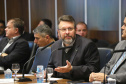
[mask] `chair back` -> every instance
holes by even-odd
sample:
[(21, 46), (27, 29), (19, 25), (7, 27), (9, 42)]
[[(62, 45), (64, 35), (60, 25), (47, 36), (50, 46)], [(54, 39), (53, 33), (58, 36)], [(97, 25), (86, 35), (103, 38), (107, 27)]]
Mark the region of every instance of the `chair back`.
[(47, 67), (49, 59), (51, 55), (51, 47), (48, 47), (42, 51), (41, 51), (36, 54), (31, 70), (32, 68), (32, 72), (36, 72), (37, 68), (37, 65), (43, 65), (45, 69)]
[(101, 69), (105, 66), (106, 62), (107, 64), (108, 62), (111, 58), (113, 54), (113, 49), (109, 48), (98, 48), (99, 53), (100, 57), (100, 69)]
[(33, 47), (34, 43), (33, 41), (28, 41), (29, 47), (30, 52), (31, 52)]

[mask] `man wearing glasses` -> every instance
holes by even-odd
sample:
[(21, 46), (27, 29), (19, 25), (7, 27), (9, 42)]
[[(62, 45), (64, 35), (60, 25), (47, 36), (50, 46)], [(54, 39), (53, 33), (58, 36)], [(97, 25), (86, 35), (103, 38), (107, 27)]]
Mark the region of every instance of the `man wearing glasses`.
[(5, 22), (2, 20), (0, 20), (0, 42), (2, 38), (5, 37)]
[[(78, 35), (76, 35), (75, 25), (75, 21), (73, 17), (69, 15), (64, 15), (60, 17), (58, 21), (58, 33), (61, 39), (55, 42), (51, 47), (53, 52), (52, 53), (51, 57), (48, 64), (48, 67), (50, 67), (54, 68), (54, 72), (53, 76), (56, 77), (68, 79), (75, 80), (83, 80), (88, 81), (89, 74), (92, 72), (98, 72), (99, 70), (99, 56), (97, 48), (94, 43), (90, 40), (86, 38), (84, 38)], [(56, 49), (62, 47), (66, 47), (68, 46), (72, 46), (72, 48), (68, 48), (61, 50)]]

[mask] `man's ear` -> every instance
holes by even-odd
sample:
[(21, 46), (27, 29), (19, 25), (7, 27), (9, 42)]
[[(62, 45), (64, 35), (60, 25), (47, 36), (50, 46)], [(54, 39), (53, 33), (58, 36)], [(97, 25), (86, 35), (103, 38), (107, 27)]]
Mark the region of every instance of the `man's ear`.
[(49, 40), (50, 36), (48, 35), (45, 36), (46, 40)]
[(17, 28), (15, 28), (15, 33), (19, 33), (19, 29)]

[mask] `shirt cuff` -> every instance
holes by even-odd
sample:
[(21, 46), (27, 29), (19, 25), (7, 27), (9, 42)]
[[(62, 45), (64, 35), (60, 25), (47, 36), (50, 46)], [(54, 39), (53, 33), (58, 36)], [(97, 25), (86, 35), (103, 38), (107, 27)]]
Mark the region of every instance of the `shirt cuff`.
[(106, 80), (108, 83), (108, 78), (110, 77), (106, 76)]

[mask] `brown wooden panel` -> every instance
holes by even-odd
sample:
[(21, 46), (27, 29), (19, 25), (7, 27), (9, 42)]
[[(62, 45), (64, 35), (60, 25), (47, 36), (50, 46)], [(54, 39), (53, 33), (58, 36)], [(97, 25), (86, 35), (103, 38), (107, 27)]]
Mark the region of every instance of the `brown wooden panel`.
[(55, 23), (55, 0), (31, 0), (31, 26), (33, 31), (34, 27), (35, 29), (41, 19), (44, 18), (50, 19), (52, 22), (52, 24), (53, 34), (55, 30), (55, 25), (54, 27)]
[(94, 39), (97, 38), (95, 39), (100, 39), (105, 40), (112, 44), (113, 43), (115, 43), (119, 41), (118, 38), (119, 40), (118, 36), (118, 34), (119, 36), (118, 31), (105, 31), (93, 30), (89, 30), (88, 38)]
[(5, 13), (4, 8), (4, 0), (0, 0), (0, 19), (5, 20), (5, 14), (4, 11)]
[(7, 0), (7, 20), (8, 20), (12, 18), (20, 18), (24, 20), (26, 28), (25, 29), (28, 33), (29, 29), (29, 24), (28, 11), (28, 0)]

